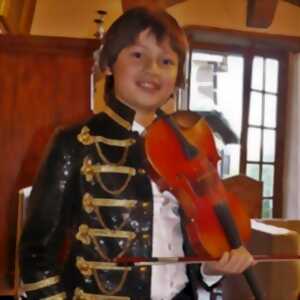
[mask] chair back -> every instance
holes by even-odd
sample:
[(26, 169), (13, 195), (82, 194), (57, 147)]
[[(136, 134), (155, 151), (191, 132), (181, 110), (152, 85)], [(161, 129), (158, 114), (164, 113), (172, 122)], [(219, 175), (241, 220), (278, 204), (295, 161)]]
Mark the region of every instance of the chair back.
[(225, 186), (228, 191), (233, 194), (237, 196), (241, 201), (241, 203), (247, 212), (250, 218), (261, 218), (262, 212), (262, 199), (263, 183), (250, 177), (243, 175), (235, 175), (237, 176), (230, 177), (223, 180)]

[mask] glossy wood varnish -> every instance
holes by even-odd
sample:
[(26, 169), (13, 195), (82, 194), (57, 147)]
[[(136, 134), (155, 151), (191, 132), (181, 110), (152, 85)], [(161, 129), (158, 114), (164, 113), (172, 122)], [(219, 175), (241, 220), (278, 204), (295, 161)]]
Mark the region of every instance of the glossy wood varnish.
[(61, 38), (29, 37), (0, 36), (0, 136), (1, 140), (0, 155), (1, 159), (0, 180), (0, 295), (14, 295), (16, 291), (15, 273), (16, 269), (15, 257), (18, 190), (32, 184), (46, 145), (55, 128), (62, 125), (70, 124), (83, 119), (92, 114), (90, 110), (90, 73), (92, 62), (92, 52), (98, 44), (93, 40), (85, 40)]

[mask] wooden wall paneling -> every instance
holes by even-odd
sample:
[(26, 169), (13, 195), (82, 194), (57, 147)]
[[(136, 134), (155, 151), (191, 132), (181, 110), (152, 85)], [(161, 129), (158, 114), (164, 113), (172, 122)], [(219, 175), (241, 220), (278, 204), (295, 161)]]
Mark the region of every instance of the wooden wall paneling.
[(56, 127), (76, 122), (92, 115), (90, 108), (90, 85), (89, 81), (92, 62), (92, 52), (98, 44), (93, 40), (81, 40), (58, 38), (49, 38), (33, 37), (29, 38), (6, 36), (0, 36), (0, 137), (1, 141), (0, 154), (1, 159), (0, 182), (0, 295), (14, 295), (16, 291), (14, 284), (15, 263), (14, 258), (15, 251), (18, 189), (32, 184), (46, 144)]

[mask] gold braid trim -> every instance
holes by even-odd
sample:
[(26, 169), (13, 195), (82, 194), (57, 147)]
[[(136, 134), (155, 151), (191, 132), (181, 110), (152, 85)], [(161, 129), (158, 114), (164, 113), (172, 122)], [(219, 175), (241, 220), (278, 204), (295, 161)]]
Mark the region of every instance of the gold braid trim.
[(119, 257), (123, 255), (129, 248), (133, 240), (135, 239), (136, 235), (134, 232), (117, 230), (103, 229), (89, 229), (88, 225), (83, 224), (79, 226), (79, 229), (76, 235), (76, 239), (80, 241), (86, 245), (90, 245), (92, 241), (94, 245), (96, 250), (100, 256), (101, 257), (106, 260), (109, 261), (110, 259), (100, 246), (95, 236), (100, 236), (116, 238), (127, 238), (127, 242), (125, 247), (122, 250), (116, 257)]
[(77, 140), (83, 144), (84, 145), (90, 145), (94, 143), (102, 143), (111, 146), (124, 147), (126, 148), (136, 143), (136, 140), (132, 138), (124, 139), (113, 139), (104, 137), (99, 135), (100, 136), (94, 136), (90, 134), (90, 129), (86, 126), (84, 126), (81, 130), (81, 131), (77, 136)]
[(84, 244), (89, 245), (91, 242), (91, 237), (101, 237), (120, 238), (125, 238), (131, 240), (132, 240), (136, 238), (136, 232), (126, 231), (117, 230), (105, 229), (90, 228), (85, 224), (83, 224), (79, 226), (79, 229), (76, 235), (76, 239), (81, 241)]
[(130, 300), (130, 297), (122, 296), (112, 296), (96, 294), (85, 293), (82, 289), (76, 287), (73, 300)]
[(97, 164), (93, 165), (91, 160), (87, 157), (85, 157), (81, 168), (81, 173), (86, 177), (86, 181), (90, 182), (96, 174), (103, 173), (114, 173), (127, 174), (131, 176), (135, 176), (137, 172), (135, 168), (123, 166), (109, 165), (103, 165)]
[[(104, 220), (104, 219), (101, 213), (99, 208), (95, 208), (95, 213), (98, 221), (102, 227), (107, 229), (108, 228), (109, 228), (105, 221)], [(128, 218), (127, 218), (125, 219), (124, 219), (122, 223), (115, 229), (120, 230), (124, 227), (128, 220)]]
[(95, 173), (99, 174), (100, 173), (112, 173), (127, 174), (131, 176), (137, 175), (136, 174), (137, 172), (135, 168), (124, 166), (107, 165), (103, 165), (97, 164), (92, 166)]
[(129, 147), (126, 147), (123, 152), (121, 157), (118, 161), (114, 162), (113, 162), (106, 157), (103, 152), (99, 143), (97, 142), (96, 141), (95, 145), (97, 152), (98, 155), (103, 162), (107, 164), (120, 165), (124, 165), (127, 159), (128, 154), (129, 150)]
[(88, 261), (86, 260), (82, 257), (76, 257), (76, 266), (83, 276), (88, 277), (92, 276), (93, 272), (93, 270), (105, 270), (124, 271), (131, 271), (132, 267), (118, 266), (114, 263), (112, 262), (108, 262)]
[(66, 294), (67, 293), (64, 292), (51, 296), (45, 298), (41, 298), (41, 300), (62, 300), (67, 298)]
[(112, 146), (128, 148), (129, 147), (136, 143), (136, 140), (132, 138), (125, 139), (119, 140), (121, 139), (112, 139), (101, 136), (95, 136), (94, 139), (95, 143), (100, 143), (100, 142), (107, 145)]
[[(109, 228), (103, 218), (99, 208), (97, 208), (96, 207), (95, 212), (97, 219), (101, 225), (103, 227), (107, 229)], [(122, 230), (123, 227), (124, 229), (124, 227), (128, 222), (130, 218), (130, 214), (128, 212), (128, 215), (124, 217), (122, 223), (114, 228), (117, 230)]]
[(138, 202), (137, 200), (122, 199), (106, 198), (94, 198), (91, 194), (87, 193), (82, 197), (82, 202), (84, 210), (88, 213), (90, 213), (94, 211), (96, 207), (115, 207), (128, 208), (132, 208), (136, 206)]
[[(106, 260), (109, 261), (110, 261), (110, 259), (107, 255), (102, 249), (97, 241), (95, 237), (92, 236), (91, 238), (96, 250), (100, 256), (101, 257)], [(117, 258), (121, 257), (126, 253), (130, 246), (132, 242), (132, 240), (130, 239), (128, 239), (125, 246), (124, 246), (122, 250), (115, 258)]]
[(96, 252), (98, 253), (101, 258), (107, 261), (110, 261), (111, 260), (107, 254), (102, 248), (95, 237), (91, 237), (91, 239), (95, 248)]
[(95, 175), (98, 183), (103, 190), (108, 193), (114, 195), (118, 195), (122, 193), (127, 187), (130, 181), (132, 176), (130, 175), (128, 175), (126, 179), (122, 185), (118, 188), (115, 190), (114, 190), (107, 188), (102, 179), (100, 175), (98, 174)]
[[(107, 295), (113, 295), (119, 292), (123, 287), (128, 275), (128, 272), (133, 268), (129, 267), (123, 267), (117, 266), (113, 263), (109, 262), (105, 262), (87, 261), (82, 257), (77, 257), (76, 260), (76, 266), (84, 277), (90, 277), (93, 275), (94, 278), (97, 284), (97, 285), (101, 292)], [(97, 272), (97, 270), (107, 270), (122, 271), (122, 276), (120, 281), (116, 288), (110, 290), (105, 286), (100, 278), (100, 276)]]
[[(102, 189), (108, 193), (115, 195), (117, 195), (123, 192), (127, 187), (129, 183), (132, 176), (136, 175), (136, 169), (134, 168), (124, 166), (108, 165), (103, 165), (97, 164), (93, 165), (91, 160), (90, 159), (86, 157), (83, 162), (83, 164), (81, 168), (81, 173), (84, 175), (87, 182), (94, 182), (94, 176), (101, 187)], [(115, 173), (126, 174), (128, 175), (124, 182), (120, 187), (115, 190), (112, 190), (106, 187), (99, 173)]]
[(59, 276), (55, 276), (33, 283), (23, 284), (23, 287), (26, 292), (28, 292), (40, 289), (45, 288), (49, 286), (57, 284), (60, 280)]
[[(89, 214), (95, 212), (97, 218), (102, 227), (107, 229), (108, 227), (102, 216), (101, 212), (100, 211), (100, 207), (116, 207), (127, 208), (129, 212), (131, 209), (135, 207), (139, 204), (144, 208), (148, 208), (149, 204), (148, 202), (144, 202), (140, 203), (136, 200), (123, 199), (105, 198), (94, 198), (91, 194), (87, 193), (83, 196), (82, 201), (83, 209)], [(123, 222), (118, 226), (114, 229), (118, 230), (121, 230), (125, 225), (128, 221), (130, 217), (128, 213), (128, 217), (124, 218)]]
[(103, 281), (100, 280), (100, 276), (94, 269), (93, 274), (95, 279), (98, 287), (102, 293), (109, 295), (113, 295), (119, 292), (123, 287), (127, 278), (129, 270), (124, 270), (120, 281), (118, 285), (113, 289), (110, 290), (105, 287), (103, 283), (105, 281), (101, 280)]
[[(121, 139), (112, 139), (101, 136), (92, 136), (90, 133), (90, 129), (86, 126), (84, 126), (81, 130), (80, 134), (77, 135), (77, 140), (84, 145), (88, 146), (94, 144), (96, 148), (98, 155), (103, 162), (107, 164), (122, 165), (125, 163), (128, 155), (129, 147), (136, 143), (136, 140), (132, 138), (125, 139), (119, 140)], [(121, 157), (118, 162), (113, 162), (108, 159), (104, 154), (101, 148), (100, 143), (112, 146), (125, 148)]]
[[(111, 165), (107, 164), (106, 165), (96, 164), (93, 165), (92, 160), (85, 156), (82, 166), (80, 170), (85, 177), (86, 181), (94, 183), (94, 177), (102, 189), (108, 193), (114, 195), (118, 195), (124, 191), (127, 187), (130, 181), (132, 176), (134, 176), (138, 173), (140, 174), (144, 174), (147, 172), (143, 169), (136, 170), (135, 168), (124, 166)], [(106, 187), (100, 175), (102, 173), (112, 173), (127, 174), (127, 177), (124, 182), (120, 187), (115, 190), (112, 190)]]
[(121, 126), (128, 130), (131, 130), (131, 126), (130, 122), (129, 122), (123, 118), (114, 111), (108, 106), (105, 106), (103, 110), (103, 112), (104, 112), (110, 117), (117, 123)]

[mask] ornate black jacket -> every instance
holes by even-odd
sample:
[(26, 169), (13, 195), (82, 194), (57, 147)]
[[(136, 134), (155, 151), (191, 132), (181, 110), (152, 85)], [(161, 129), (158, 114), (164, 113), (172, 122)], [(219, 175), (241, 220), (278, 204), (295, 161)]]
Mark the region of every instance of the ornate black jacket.
[[(138, 134), (130, 130), (134, 117), (134, 112), (115, 98), (111, 98), (105, 111), (95, 116), (86, 122), (67, 129), (56, 131), (33, 187), (29, 203), (29, 216), (22, 234), (20, 246), (20, 263), (23, 282), (29, 299), (68, 299), (143, 300), (150, 299), (151, 267), (118, 267), (112, 263), (114, 259), (123, 256), (152, 257), (152, 227), (153, 209), (151, 185), (143, 167), (142, 150)], [(192, 283), (196, 282), (196, 276), (200, 274), (198, 266), (196, 272), (190, 272)], [(68, 259), (61, 259), (62, 255)]]

